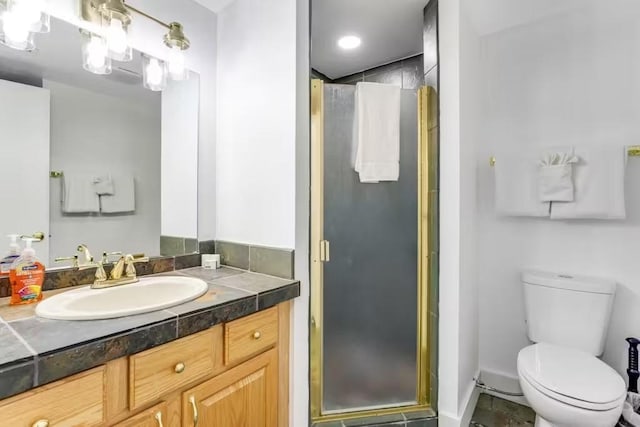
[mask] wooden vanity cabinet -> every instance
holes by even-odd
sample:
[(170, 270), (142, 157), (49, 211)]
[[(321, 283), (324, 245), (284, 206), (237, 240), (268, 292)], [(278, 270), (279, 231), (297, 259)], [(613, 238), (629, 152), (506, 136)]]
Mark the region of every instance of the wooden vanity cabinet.
[(7, 421), (13, 427), (69, 427), (73, 426), (120, 427), (288, 427), (290, 302), (284, 302), (279, 305), (128, 357), (114, 360), (104, 365), (0, 401), (0, 425)]

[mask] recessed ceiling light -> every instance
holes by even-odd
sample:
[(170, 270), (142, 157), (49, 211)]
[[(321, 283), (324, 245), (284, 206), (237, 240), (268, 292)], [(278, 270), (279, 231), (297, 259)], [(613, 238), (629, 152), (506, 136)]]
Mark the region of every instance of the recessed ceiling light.
[(361, 39), (357, 36), (349, 35), (350, 36), (345, 36), (341, 37), (338, 41), (338, 46), (343, 49), (348, 50), (353, 49), (359, 47), (361, 43)]

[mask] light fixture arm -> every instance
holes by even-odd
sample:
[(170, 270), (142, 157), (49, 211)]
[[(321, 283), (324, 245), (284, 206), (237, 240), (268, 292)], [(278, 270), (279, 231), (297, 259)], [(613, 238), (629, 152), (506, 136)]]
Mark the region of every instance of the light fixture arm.
[[(131, 11), (150, 20), (170, 30), (164, 37), (164, 42), (169, 48), (178, 47), (182, 50), (186, 50), (190, 47), (190, 43), (184, 34), (182, 24), (175, 22), (167, 23), (139, 9), (128, 4), (123, 0), (80, 0), (81, 4), (81, 17), (87, 21), (100, 23), (100, 17), (114, 15), (122, 21), (124, 26), (128, 26), (131, 21)], [(1, 2), (7, 0), (0, 0)]]

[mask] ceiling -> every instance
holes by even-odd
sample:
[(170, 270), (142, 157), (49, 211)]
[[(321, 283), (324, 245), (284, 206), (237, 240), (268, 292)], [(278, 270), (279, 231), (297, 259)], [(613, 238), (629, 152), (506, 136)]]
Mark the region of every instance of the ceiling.
[(81, 36), (77, 28), (70, 24), (52, 17), (50, 34), (36, 34), (36, 50), (29, 52), (15, 50), (0, 45), (0, 78), (12, 79), (13, 75), (19, 77), (21, 82), (29, 83), (47, 79), (109, 95), (134, 100), (139, 103), (144, 102), (157, 103), (160, 95), (144, 88), (142, 82), (142, 65), (140, 55), (135, 51), (131, 62), (121, 63), (114, 61), (112, 74), (106, 76), (96, 75), (82, 69)]
[[(333, 79), (362, 71), (400, 59), (422, 53), (423, 49), (423, 9), (429, 0), (311, 0), (312, 33), (311, 48), (311, 67)], [(344, 35), (356, 35), (362, 39), (361, 47), (351, 50), (343, 50), (337, 46), (337, 40)]]
[(217, 13), (229, 4), (233, 2), (235, 0), (195, 0), (196, 2), (209, 9)]

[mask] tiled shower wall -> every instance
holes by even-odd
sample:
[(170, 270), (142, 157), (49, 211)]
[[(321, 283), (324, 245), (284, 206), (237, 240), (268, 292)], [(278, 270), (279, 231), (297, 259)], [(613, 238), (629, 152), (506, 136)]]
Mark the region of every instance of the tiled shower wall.
[(312, 70), (311, 75), (312, 79), (320, 79), (327, 83), (346, 84), (355, 84), (358, 82), (372, 82), (392, 84), (397, 85), (404, 89), (417, 89), (424, 85), (423, 55), (418, 55), (377, 67), (364, 71), (332, 80), (317, 70)]
[[(435, 144), (434, 154), (431, 159), (436, 163), (430, 169), (433, 173), (432, 182), (436, 184), (428, 189), (431, 206), (435, 213), (439, 211), (439, 167), (438, 163), (439, 143), (439, 106), (438, 95), (439, 89), (438, 70), (438, 0), (431, 0), (424, 9), (424, 32), (423, 36), (424, 44), (423, 60), (424, 84), (435, 89), (431, 93), (430, 99), (428, 123), (429, 144)], [(430, 341), (429, 345), (431, 357), (430, 366), (430, 393), (432, 409), (437, 410), (438, 394), (438, 379), (437, 374), (438, 358), (438, 325), (439, 319), (438, 308), (439, 294), (438, 269), (439, 261), (438, 214), (431, 217), (435, 220), (431, 227), (432, 237), (430, 258), (429, 321), (430, 329), (429, 333)]]

